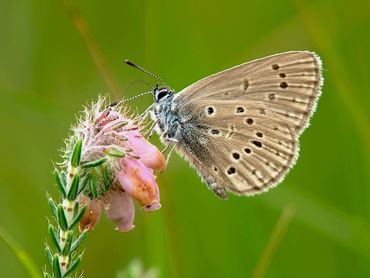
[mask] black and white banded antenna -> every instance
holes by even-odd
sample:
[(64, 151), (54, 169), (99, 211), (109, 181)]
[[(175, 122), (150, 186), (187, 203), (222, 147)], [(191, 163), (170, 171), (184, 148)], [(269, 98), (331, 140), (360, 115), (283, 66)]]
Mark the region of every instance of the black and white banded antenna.
[(121, 103), (122, 101), (122, 103), (133, 100), (140, 97), (148, 94), (152, 94), (152, 91), (146, 91), (148, 92), (144, 92), (134, 96), (126, 99), (123, 99), (119, 102)]
[(133, 100), (137, 98), (145, 95), (150, 94), (153, 92), (151, 91), (147, 91), (129, 98), (120, 100), (121, 101), (115, 101), (110, 104), (109, 104), (107, 108), (117, 106), (123, 103)]
[(126, 63), (126, 64), (131, 66), (139, 70), (152, 77), (161, 83), (165, 86), (168, 87), (166, 83), (163, 80), (152, 73), (137, 65), (130, 61), (126, 59), (125, 60), (124, 62)]

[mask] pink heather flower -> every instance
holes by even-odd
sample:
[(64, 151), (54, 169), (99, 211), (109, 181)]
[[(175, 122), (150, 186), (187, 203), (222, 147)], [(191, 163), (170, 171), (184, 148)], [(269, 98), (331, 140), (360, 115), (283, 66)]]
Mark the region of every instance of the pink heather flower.
[(121, 165), (123, 166), (121, 170), (116, 172), (116, 176), (123, 190), (138, 201), (145, 211), (149, 211), (156, 210), (160, 208), (159, 199), (159, 191), (157, 186), (151, 169), (146, 167), (142, 162), (128, 159), (121, 159)]
[(93, 229), (99, 220), (102, 208), (119, 231), (125, 232), (134, 228), (133, 222), (135, 213), (133, 199), (135, 199), (146, 212), (160, 209), (160, 199), (158, 186), (155, 180), (154, 171), (160, 171), (164, 169), (165, 163), (164, 157), (160, 151), (140, 134), (140, 126), (137, 125), (138, 119), (130, 119), (125, 112), (114, 106), (109, 106), (103, 110), (105, 100), (100, 99), (97, 103), (93, 105), (91, 110), (86, 109), (82, 124), (74, 129), (83, 140), (82, 165), (106, 158), (105, 163), (95, 167), (89, 168), (82, 175), (86, 180), (85, 189), (79, 198), (81, 203), (88, 207), (80, 223), (80, 230)]

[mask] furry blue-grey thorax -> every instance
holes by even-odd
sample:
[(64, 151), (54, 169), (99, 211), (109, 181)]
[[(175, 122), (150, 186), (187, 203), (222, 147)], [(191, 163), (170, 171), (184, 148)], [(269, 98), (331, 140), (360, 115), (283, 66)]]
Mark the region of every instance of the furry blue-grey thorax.
[(207, 155), (207, 144), (208, 140), (204, 135), (208, 127), (201, 123), (201, 115), (193, 109), (191, 105), (187, 105), (186, 109), (184, 109), (179, 102), (178, 93), (176, 96), (173, 91), (166, 87), (157, 88), (157, 86), (153, 91), (154, 100), (155, 100), (152, 116), (152, 118), (155, 124), (155, 128), (160, 137), (161, 140), (164, 144), (173, 143), (177, 146), (198, 157), (199, 158), (204, 159)]
[(163, 143), (174, 142), (178, 142), (180, 134), (179, 130), (180, 126), (180, 122), (178, 117), (177, 112), (174, 108), (173, 102), (174, 96), (174, 92), (166, 87), (156, 87), (153, 91), (153, 96), (155, 102), (153, 112), (153, 119), (155, 122), (157, 131), (160, 135), (161, 139)]
[[(152, 114), (152, 118), (155, 124), (155, 128), (162, 142), (167, 145), (172, 143), (178, 152), (187, 158), (192, 163), (199, 163), (196, 161), (202, 161), (204, 165), (197, 165), (198, 170), (202, 167), (211, 168), (209, 164), (211, 160), (209, 149), (208, 139), (206, 135), (209, 128), (201, 122), (202, 112), (200, 114), (188, 103), (186, 107), (182, 107), (181, 100), (169, 88), (165, 87), (160, 88), (156, 87), (153, 91), (154, 101), (155, 101)], [(216, 184), (213, 178), (198, 172), (202, 178), (213, 192), (215, 192), (219, 197), (223, 198), (227, 197), (225, 189), (223, 187)]]

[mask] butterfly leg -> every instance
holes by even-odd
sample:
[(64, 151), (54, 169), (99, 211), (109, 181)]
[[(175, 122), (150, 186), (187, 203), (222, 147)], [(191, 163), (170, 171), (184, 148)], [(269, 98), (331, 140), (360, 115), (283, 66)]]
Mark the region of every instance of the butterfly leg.
[(167, 155), (165, 162), (165, 166), (163, 170), (162, 171), (162, 172), (166, 170), (169, 160), (175, 148), (175, 144), (172, 145), (168, 144), (162, 151), (163, 154), (168, 148), (171, 148), (168, 154)]
[(165, 170), (167, 166), (170, 158), (175, 148), (175, 144), (174, 143), (171, 147), (171, 148), (166, 158), (165, 165)]

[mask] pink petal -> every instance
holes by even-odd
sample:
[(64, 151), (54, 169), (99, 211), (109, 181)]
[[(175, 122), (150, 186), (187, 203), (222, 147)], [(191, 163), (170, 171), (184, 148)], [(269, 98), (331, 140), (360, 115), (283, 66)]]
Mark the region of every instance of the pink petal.
[(99, 221), (101, 212), (101, 204), (98, 200), (94, 199), (92, 199), (92, 200), (87, 197), (84, 196), (80, 198), (80, 202), (82, 206), (87, 205), (87, 208), (81, 220), (80, 219), (79, 228), (80, 232), (81, 232), (87, 229), (87, 230), (91, 231)]
[(133, 224), (135, 213), (133, 202), (130, 196), (126, 193), (120, 190), (116, 191), (110, 190), (107, 194), (105, 198), (105, 211), (108, 218), (116, 225), (116, 229), (122, 232), (126, 232), (134, 228)]
[(151, 169), (147, 168), (141, 161), (125, 158), (120, 160), (122, 170), (116, 172), (116, 176), (123, 190), (138, 201), (145, 211), (151, 211), (160, 209), (159, 196), (159, 190), (154, 177)]
[(124, 134), (128, 140), (126, 145), (133, 150), (134, 155), (139, 156), (142, 163), (146, 166), (152, 169), (160, 171), (164, 169), (165, 165), (165, 159), (162, 153), (153, 145), (143, 138), (143, 137), (138, 130), (134, 130), (124, 133)]

